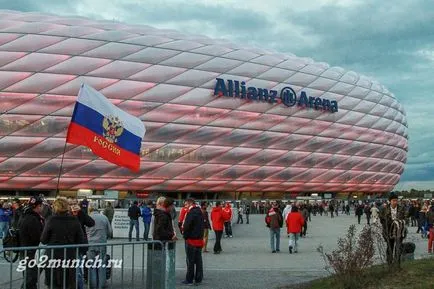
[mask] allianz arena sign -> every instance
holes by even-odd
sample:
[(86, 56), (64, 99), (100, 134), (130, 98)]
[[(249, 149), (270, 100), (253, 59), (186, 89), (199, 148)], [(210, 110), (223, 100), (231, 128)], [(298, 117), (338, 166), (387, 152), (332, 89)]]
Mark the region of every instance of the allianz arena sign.
[(297, 106), (303, 108), (311, 108), (311, 109), (327, 111), (333, 113), (338, 112), (338, 102), (324, 98), (310, 96), (309, 97), (305, 91), (300, 91), (298, 96), (294, 89), (288, 86), (281, 89), (279, 95), (277, 90), (269, 90), (265, 88), (258, 88), (251, 86), (247, 88), (246, 83), (247, 82), (235, 80), (225, 80), (220, 78), (216, 78), (216, 83), (214, 91), (214, 96), (220, 96), (233, 97), (243, 99), (273, 103), (282, 103), (289, 107)]

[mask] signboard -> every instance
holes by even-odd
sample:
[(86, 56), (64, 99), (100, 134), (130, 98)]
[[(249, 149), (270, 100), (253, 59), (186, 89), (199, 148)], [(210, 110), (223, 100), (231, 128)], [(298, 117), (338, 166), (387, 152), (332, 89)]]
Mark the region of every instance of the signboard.
[(118, 199), (119, 197), (119, 191), (113, 190), (105, 190), (104, 192), (104, 196), (107, 198), (114, 199)]
[(92, 196), (92, 190), (85, 189), (81, 189), (77, 191), (77, 198), (86, 198)]
[(432, 195), (434, 194), (430, 193), (424, 193), (424, 199), (432, 199)]
[[(112, 222), (113, 236), (115, 238), (128, 238), (129, 229), (130, 225), (130, 219), (128, 216), (128, 209), (114, 209), (114, 214)], [(143, 220), (140, 216), (139, 221), (139, 234), (140, 240), (143, 240), (144, 227)], [(132, 239), (135, 240), (136, 234), (135, 229), (134, 227), (132, 234)], [(149, 236), (152, 237), (152, 221), (151, 223), (151, 227)]]
[(296, 106), (302, 108), (310, 108), (315, 110), (331, 112), (332, 113), (338, 112), (338, 105), (337, 101), (319, 97), (309, 96), (306, 91), (302, 90), (297, 94), (294, 89), (289, 86), (282, 88), (278, 94), (278, 91), (265, 88), (249, 87), (246, 86), (246, 82), (235, 80), (225, 80), (220, 78), (216, 78), (216, 83), (214, 91), (214, 96), (221, 96), (232, 97), (249, 100), (267, 102), (272, 104), (275, 103), (281, 103), (288, 107)]
[(332, 194), (328, 193), (325, 193), (324, 196), (325, 199), (331, 199), (332, 198)]

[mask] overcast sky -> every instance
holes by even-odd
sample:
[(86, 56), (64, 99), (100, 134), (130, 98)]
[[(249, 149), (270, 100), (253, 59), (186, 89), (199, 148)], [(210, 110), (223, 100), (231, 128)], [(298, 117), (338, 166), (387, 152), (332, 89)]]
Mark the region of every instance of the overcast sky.
[(185, 1), (165, 0), (36, 0), (0, 0), (0, 9), (47, 12), (62, 15), (78, 15), (96, 19), (107, 19), (133, 24), (145, 24), (160, 28), (172, 28), (186, 33), (203, 34), (213, 38), (225, 38), (237, 43), (243, 43), (295, 54), (364, 74), (376, 79), (390, 90), (404, 106), (407, 113), (410, 139), (408, 161), (400, 183), (396, 186), (396, 190), (415, 188), (434, 188), (434, 100), (433, 96), (434, 86), (434, 0), (397, 0), (393, 1), (371, 0), (313, 0), (293, 1), (271, 0), (189, 0)]

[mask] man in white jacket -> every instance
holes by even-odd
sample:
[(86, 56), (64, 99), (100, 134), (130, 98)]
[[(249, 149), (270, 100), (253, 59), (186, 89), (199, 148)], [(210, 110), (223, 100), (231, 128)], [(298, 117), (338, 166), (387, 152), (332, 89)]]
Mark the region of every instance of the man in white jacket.
[(290, 202), (288, 201), (285, 208), (283, 212), (283, 216), (284, 224), (286, 224), (287, 217), (291, 211), (292, 210), (292, 206)]

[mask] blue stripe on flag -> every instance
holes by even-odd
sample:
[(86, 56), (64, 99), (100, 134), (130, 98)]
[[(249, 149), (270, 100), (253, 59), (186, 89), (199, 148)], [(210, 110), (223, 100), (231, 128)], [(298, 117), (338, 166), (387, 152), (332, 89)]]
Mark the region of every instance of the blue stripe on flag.
[[(76, 102), (74, 110), (71, 121), (76, 123), (82, 126), (87, 128), (102, 137), (104, 132), (103, 123), (104, 116), (98, 112), (91, 108), (79, 102)], [(124, 128), (123, 133), (117, 139), (116, 145), (123, 149), (127, 150), (135, 154), (139, 155), (141, 146), (141, 138), (132, 133)]]

